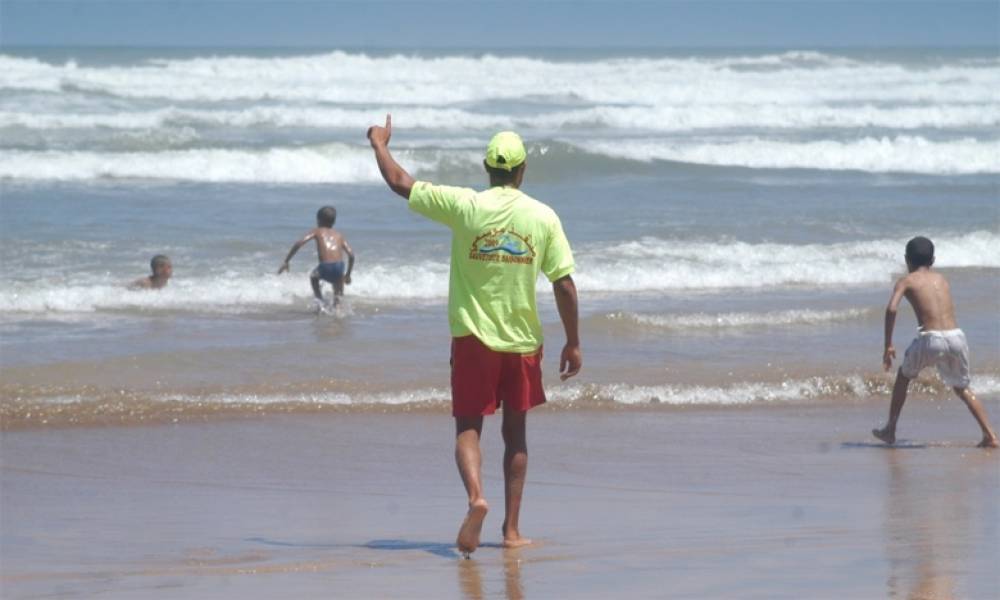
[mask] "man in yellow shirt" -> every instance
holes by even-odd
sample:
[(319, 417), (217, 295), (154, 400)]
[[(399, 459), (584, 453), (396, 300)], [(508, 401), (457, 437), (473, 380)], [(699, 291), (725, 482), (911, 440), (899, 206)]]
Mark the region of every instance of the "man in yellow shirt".
[(504, 547), (517, 547), (532, 543), (519, 532), (518, 521), (527, 465), (526, 416), (528, 409), (545, 402), (541, 373), (543, 334), (537, 312), (535, 285), (540, 271), (550, 280), (567, 339), (559, 361), (562, 381), (577, 374), (582, 364), (578, 328), (576, 288), (571, 275), (576, 265), (558, 217), (552, 209), (520, 191), (526, 165), (526, 152), (520, 137), (512, 132), (499, 132), (488, 144), (484, 165), (490, 180), (490, 189), (481, 191), (415, 181), (392, 157), (388, 145), (391, 135), (391, 117), (387, 115), (385, 126), (373, 126), (367, 131), (381, 174), (390, 188), (408, 201), (409, 208), (452, 229), (452, 240), (448, 311), (452, 342), (452, 403), (456, 426), (456, 462), (468, 495), (469, 508), (458, 534), (457, 546), (466, 555), (478, 548), (481, 528), (489, 507), (482, 491), (480, 438), (484, 417), (503, 405), (505, 517), (502, 527)]

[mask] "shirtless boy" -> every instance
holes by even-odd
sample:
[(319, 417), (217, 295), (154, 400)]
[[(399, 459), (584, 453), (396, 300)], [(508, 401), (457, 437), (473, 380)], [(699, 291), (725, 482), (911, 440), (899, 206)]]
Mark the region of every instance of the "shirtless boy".
[[(309, 276), (313, 292), (318, 304), (322, 304), (322, 296), (320, 280), (326, 281), (334, 287), (334, 304), (338, 305), (344, 292), (344, 284), (350, 284), (355, 257), (354, 253), (342, 234), (333, 228), (336, 218), (336, 209), (331, 206), (324, 206), (316, 213), (317, 227), (308, 232), (292, 246), (282, 265), (278, 271), (279, 275), (289, 270), (289, 262), (299, 249), (311, 240), (315, 240), (319, 263)], [(345, 271), (343, 254), (348, 256), (348, 263)]]
[(128, 286), (132, 289), (160, 289), (165, 287), (172, 275), (172, 264), (169, 258), (164, 255), (157, 255), (152, 258), (150, 263), (151, 275), (136, 280)]
[(887, 426), (881, 429), (873, 429), (873, 435), (887, 444), (894, 444), (897, 422), (906, 398), (909, 382), (924, 368), (934, 364), (945, 384), (950, 386), (969, 409), (982, 430), (983, 436), (979, 447), (998, 448), (998, 437), (989, 424), (984, 408), (969, 388), (969, 372), (968, 345), (963, 331), (958, 328), (949, 284), (941, 274), (931, 270), (934, 260), (934, 245), (928, 238), (916, 237), (907, 242), (905, 258), (909, 274), (897, 281), (885, 313), (885, 344), (883, 358), (884, 370), (889, 370), (895, 357), (892, 336), (898, 307), (904, 295), (913, 308), (919, 325), (919, 333), (907, 350), (895, 381)]

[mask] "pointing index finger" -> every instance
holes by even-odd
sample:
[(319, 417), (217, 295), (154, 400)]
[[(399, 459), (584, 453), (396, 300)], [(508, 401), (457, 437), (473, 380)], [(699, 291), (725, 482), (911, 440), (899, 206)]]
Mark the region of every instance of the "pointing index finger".
[(391, 114), (387, 113), (385, 125), (386, 130), (391, 130)]

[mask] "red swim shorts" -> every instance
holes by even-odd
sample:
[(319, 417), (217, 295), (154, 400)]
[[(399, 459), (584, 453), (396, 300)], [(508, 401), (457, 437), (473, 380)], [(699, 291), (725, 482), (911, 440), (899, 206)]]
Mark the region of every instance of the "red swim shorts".
[(542, 347), (536, 353), (526, 354), (497, 352), (489, 348), (473, 335), (452, 339), (451, 359), (452, 363), (451, 377), (453, 417), (471, 417), (493, 414), (502, 403), (506, 410), (525, 411), (546, 401), (542, 384), (541, 364), (542, 360)]

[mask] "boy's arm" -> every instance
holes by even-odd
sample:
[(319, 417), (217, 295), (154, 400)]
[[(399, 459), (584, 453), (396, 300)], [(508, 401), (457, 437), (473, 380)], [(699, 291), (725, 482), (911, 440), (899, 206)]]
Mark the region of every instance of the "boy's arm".
[(374, 151), (377, 163), (384, 180), (392, 190), (405, 199), (409, 200), (411, 190), (415, 181), (393, 158), (388, 148), (388, 144), (391, 137), (391, 115), (387, 113), (385, 127), (373, 126), (368, 129), (367, 136)]
[(892, 344), (893, 331), (898, 308), (907, 288), (905, 277), (896, 282), (889, 302), (885, 311), (884, 334), (883, 368), (887, 371), (891, 368), (893, 359), (895, 358), (895, 350)]
[(569, 274), (552, 283), (555, 298), (560, 318), (563, 324), (566, 336), (566, 343), (562, 351), (560, 361), (560, 379), (564, 381), (578, 373), (582, 366), (582, 358), (578, 330), (578, 307), (577, 294), (574, 281)]
[(316, 237), (316, 231), (314, 228), (301, 239), (293, 244), (277, 274), (281, 274), (289, 270), (289, 262), (302, 246)]
[(355, 256), (352, 249), (346, 240), (342, 238), (342, 245), (348, 257), (348, 264), (347, 269), (344, 280), (345, 284), (351, 284), (351, 275), (353, 268), (355, 260)]

